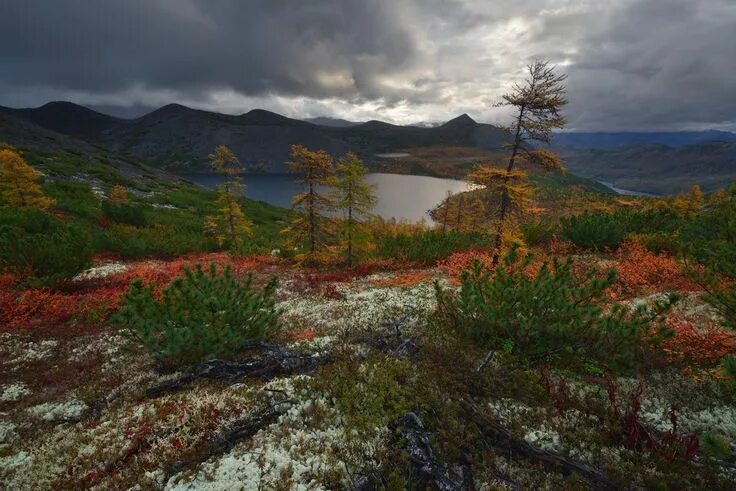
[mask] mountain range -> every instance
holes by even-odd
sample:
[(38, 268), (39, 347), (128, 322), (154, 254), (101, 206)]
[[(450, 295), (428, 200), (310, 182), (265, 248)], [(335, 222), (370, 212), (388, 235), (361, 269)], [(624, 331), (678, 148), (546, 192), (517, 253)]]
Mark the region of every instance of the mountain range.
[[(207, 156), (216, 145), (225, 144), (232, 148), (248, 170), (277, 173), (285, 172), (291, 144), (301, 144), (313, 149), (324, 149), (336, 157), (350, 150), (356, 151), (369, 166), (380, 163), (383, 154), (399, 151), (427, 155), (426, 149), (435, 148), (445, 153), (452, 148), (474, 148), (500, 152), (509, 138), (506, 130), (497, 126), (477, 122), (465, 113), (442, 124), (401, 126), (378, 121), (356, 122), (326, 117), (303, 120), (289, 118), (266, 110), (255, 109), (238, 116), (194, 109), (178, 104), (169, 104), (137, 118), (128, 119), (111, 116), (70, 102), (51, 102), (37, 108), (16, 109), (0, 106), (0, 140), (19, 146), (51, 151), (73, 148), (80, 153), (108, 152), (126, 159), (178, 173), (207, 170)], [(708, 191), (727, 185), (736, 175), (736, 134), (722, 131), (701, 131), (697, 132), (599, 132), (563, 132), (555, 134), (554, 145), (566, 160), (568, 169), (577, 175), (610, 183), (621, 188), (665, 194), (680, 192), (697, 183)], [(464, 168), (472, 167), (472, 162), (462, 164)]]
[(240, 115), (230, 115), (193, 109), (177, 104), (170, 104), (135, 119), (115, 118), (69, 102), (52, 102), (38, 108), (24, 109), (0, 108), (0, 113), (59, 133), (103, 146), (113, 152), (138, 158), (149, 164), (170, 170), (189, 171), (206, 169), (207, 155), (219, 144), (226, 144), (238, 155), (247, 169), (269, 172), (285, 172), (291, 144), (301, 144), (314, 149), (323, 149), (336, 156), (353, 149), (369, 162), (377, 154), (399, 149), (433, 146), (475, 147), (493, 149), (501, 148), (506, 135), (505, 130), (491, 125), (478, 123), (464, 114), (440, 126), (429, 128), (393, 125), (375, 120), (357, 124), (328, 125), (293, 119), (268, 111), (256, 109)]

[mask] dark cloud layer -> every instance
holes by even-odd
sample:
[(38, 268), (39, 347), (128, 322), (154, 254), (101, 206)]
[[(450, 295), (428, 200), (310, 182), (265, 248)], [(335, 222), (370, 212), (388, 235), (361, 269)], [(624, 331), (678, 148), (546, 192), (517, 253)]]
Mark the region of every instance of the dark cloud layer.
[(465, 110), (480, 119), (502, 121), (505, 115), (492, 108), (492, 103), (522, 72), (523, 65), (535, 57), (549, 58), (569, 74), (570, 124), (578, 129), (659, 129), (713, 127), (736, 128), (736, 3), (732, 0), (494, 0), (323, 0), (319, 1), (279, 0), (96, 0), (4, 0), (0, 5), (0, 105), (38, 105), (50, 99), (66, 99), (123, 112), (175, 102), (237, 114), (258, 105), (294, 116), (332, 115), (350, 118), (382, 118), (401, 122), (444, 119)]

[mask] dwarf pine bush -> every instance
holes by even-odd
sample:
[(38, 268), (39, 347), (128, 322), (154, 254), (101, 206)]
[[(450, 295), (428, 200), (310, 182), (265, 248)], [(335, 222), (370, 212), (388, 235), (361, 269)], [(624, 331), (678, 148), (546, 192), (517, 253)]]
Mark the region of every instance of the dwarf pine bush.
[(606, 290), (615, 281), (615, 272), (611, 270), (605, 278), (597, 278), (591, 271), (582, 279), (573, 275), (572, 261), (545, 263), (537, 273), (528, 274), (532, 259), (530, 255), (522, 256), (515, 247), (494, 272), (478, 261), (461, 275), (461, 290), (456, 294), (448, 292), (436, 285), (440, 321), (457, 334), (487, 348), (503, 350), (532, 363), (554, 363), (567, 366), (626, 369), (635, 367), (650, 343), (657, 343), (669, 334), (658, 321), (676, 299), (672, 297), (630, 308), (618, 305), (608, 306)]
[(233, 276), (228, 266), (220, 274), (213, 263), (206, 273), (200, 264), (193, 270), (185, 270), (184, 275), (173, 282), (163, 292), (159, 299), (154, 294), (152, 286), (144, 287), (140, 281), (134, 281), (123, 297), (120, 310), (114, 317), (114, 322), (126, 328), (125, 335), (142, 345), (152, 352), (157, 360), (174, 366), (187, 368), (207, 359), (232, 357), (250, 341), (262, 340), (275, 334), (280, 328), (280, 312), (275, 306), (276, 278), (271, 278), (260, 291), (253, 287), (251, 274), (240, 281)]
[(24, 284), (36, 286), (53, 286), (60, 281), (71, 278), (90, 265), (92, 249), (88, 236), (83, 228), (74, 224), (64, 224), (50, 221), (50, 227), (44, 233), (30, 233), (19, 227), (0, 225), (0, 272), (14, 273)]

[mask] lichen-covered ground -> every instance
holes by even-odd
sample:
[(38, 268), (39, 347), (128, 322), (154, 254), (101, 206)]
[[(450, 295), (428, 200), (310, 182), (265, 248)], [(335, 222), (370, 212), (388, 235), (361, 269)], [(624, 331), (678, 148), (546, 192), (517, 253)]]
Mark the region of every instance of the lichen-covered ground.
[[(601, 380), (568, 374), (546, 373), (548, 388), (538, 370), (506, 366), (501, 358), (479, 374), (473, 370), (484, 354), (472, 348), (444, 344), (429, 329), (434, 308), (433, 280), (447, 281), (440, 270), (413, 270), (375, 274), (346, 281), (314, 281), (296, 270), (274, 268), (267, 273), (280, 276), (279, 298), (286, 330), (285, 346), (328, 360), (311, 373), (270, 379), (244, 378), (231, 382), (199, 379), (184, 390), (149, 398), (145, 389), (178, 376), (156, 372), (148, 355), (105, 324), (96, 329), (13, 330), (0, 333), (0, 488), (5, 489), (344, 489), (368, 483), (397, 490), (412, 485), (401, 470), (408, 465), (393, 420), (410, 410), (421, 416), (434, 435), (432, 443), (439, 458), (452, 466), (466, 442), (476, 489), (587, 488), (589, 483), (558, 468), (482, 445), (457, 400), (465, 395), (488, 416), (511, 430), (514, 438), (597, 468), (617, 487), (651, 488), (661, 485), (677, 488), (733, 489), (736, 485), (736, 467), (732, 442), (736, 441), (736, 412), (731, 395), (711, 373), (689, 373), (676, 366), (656, 368), (643, 380), (619, 379), (605, 385)], [(671, 432), (675, 407), (677, 443), (662, 441), (644, 449), (630, 446), (623, 429), (607, 423), (612, 390), (624, 413), (637, 388), (641, 387), (639, 418), (656, 436)], [(686, 435), (707, 433), (727, 443), (726, 453), (710, 459), (700, 451), (681, 459)], [(696, 292), (683, 299), (677, 313), (684, 319), (698, 319), (711, 315)], [(227, 446), (214, 444), (242, 421), (263, 421), (251, 433)], [(126, 266), (109, 264), (88, 273), (84, 280), (101, 282), (124, 272)], [(417, 344), (414, 354), (406, 355), (379, 342), (394, 337)]]

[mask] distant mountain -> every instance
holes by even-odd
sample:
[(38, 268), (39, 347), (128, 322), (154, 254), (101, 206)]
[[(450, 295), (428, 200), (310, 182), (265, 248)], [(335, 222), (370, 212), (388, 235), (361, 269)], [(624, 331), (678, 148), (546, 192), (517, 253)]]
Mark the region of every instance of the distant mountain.
[(705, 131), (657, 132), (565, 132), (554, 133), (554, 145), (573, 148), (610, 149), (627, 147), (637, 145), (644, 145), (657, 144), (672, 147), (679, 147), (714, 141), (727, 142), (736, 142), (736, 133), (714, 130)]
[(0, 106), (0, 112), (34, 123), (44, 128), (75, 137), (97, 139), (102, 132), (125, 123), (126, 120), (107, 115), (70, 102), (54, 101), (37, 108), (12, 109)]
[(207, 156), (216, 145), (223, 144), (230, 146), (248, 169), (269, 172), (285, 172), (291, 144), (301, 144), (314, 149), (323, 149), (336, 156), (353, 149), (370, 163), (376, 153), (430, 146), (465, 146), (495, 149), (501, 148), (506, 135), (505, 130), (489, 125), (477, 123), (465, 114), (437, 127), (427, 128), (394, 125), (378, 121), (356, 124), (324, 125), (293, 119), (271, 112), (257, 109), (238, 116), (193, 109), (177, 104), (168, 105), (135, 119), (123, 119), (105, 115), (71, 103), (52, 103), (35, 109), (20, 109), (0, 108), (0, 112), (14, 116), (50, 129), (104, 144), (111, 151), (132, 156), (159, 167), (181, 171), (206, 169)]
[(333, 118), (321, 116), (322, 117), (308, 118), (303, 121), (322, 126), (339, 127), (348, 127), (357, 125), (362, 123), (350, 121), (338, 118)]
[(676, 147), (658, 144), (638, 145), (612, 149), (566, 148), (561, 150), (569, 171), (577, 175), (609, 183), (624, 189), (661, 194), (671, 194), (685, 191), (694, 184), (698, 184), (706, 191), (712, 191), (729, 183), (736, 177), (736, 141), (711, 141)]
[[(101, 151), (127, 156), (134, 161), (177, 172), (207, 170), (207, 155), (219, 144), (229, 145), (250, 171), (285, 172), (291, 144), (301, 144), (313, 149), (323, 149), (335, 156), (354, 150), (370, 165), (386, 165), (375, 155), (408, 151), (419, 156), (424, 148), (443, 147), (501, 150), (508, 139), (506, 130), (492, 125), (479, 123), (466, 114), (430, 127), (396, 125), (376, 120), (361, 123), (325, 118), (302, 121), (257, 108), (242, 115), (231, 115), (193, 109), (173, 103), (134, 119), (117, 118), (69, 102), (53, 102), (35, 109), (16, 109), (0, 107), (0, 138), (30, 148), (79, 148), (82, 153)], [(553, 144), (567, 160), (568, 169), (578, 175), (607, 182), (621, 188), (647, 192), (668, 193), (679, 192), (698, 182), (707, 191), (726, 185), (736, 176), (736, 134), (720, 131), (682, 132), (556, 133)]]

